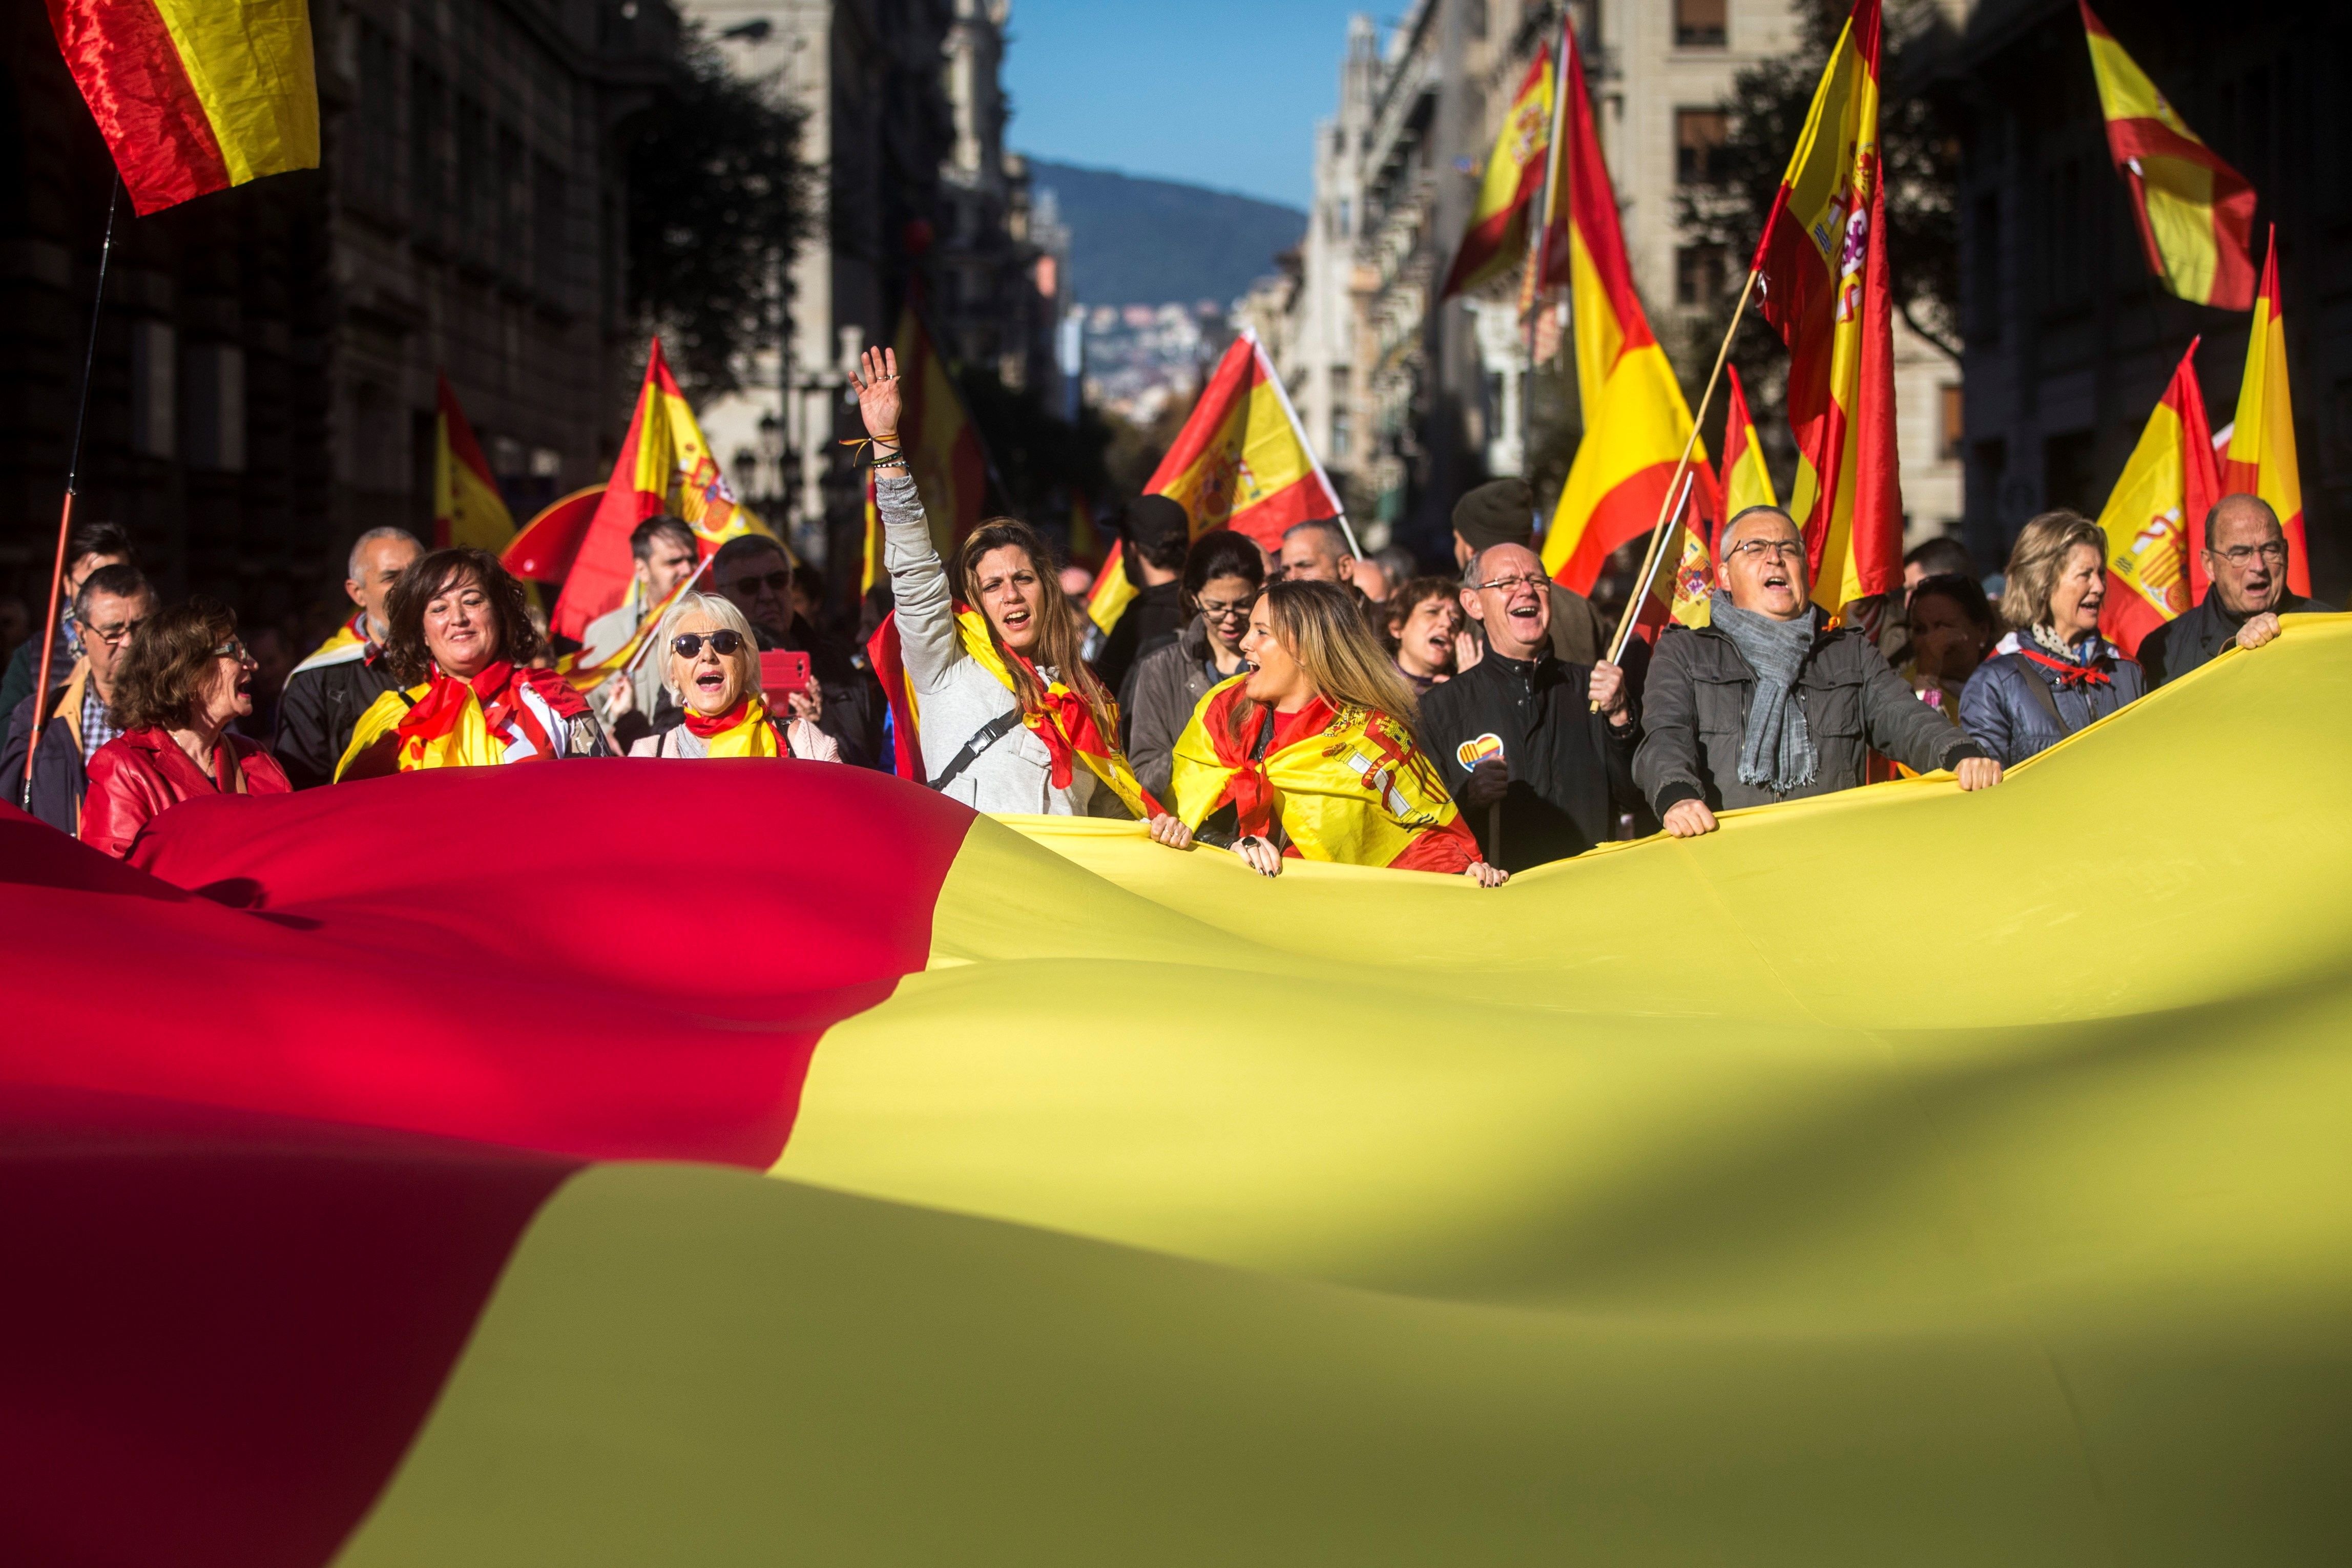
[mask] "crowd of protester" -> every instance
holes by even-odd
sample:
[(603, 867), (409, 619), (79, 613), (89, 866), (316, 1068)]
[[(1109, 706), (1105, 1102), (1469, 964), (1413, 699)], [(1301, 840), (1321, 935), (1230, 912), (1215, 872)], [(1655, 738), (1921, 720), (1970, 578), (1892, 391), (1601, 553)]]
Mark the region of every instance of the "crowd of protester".
[(1969, 792), (2232, 646), (2256, 649), (2278, 636), (2280, 615), (2329, 609), (2288, 591), (2288, 537), (2260, 498), (2225, 497), (2205, 520), (2206, 595), (2126, 657), (2100, 633), (2107, 543), (2098, 526), (2068, 510), (2033, 517), (2019, 535), (1992, 598), (1958, 540), (1931, 539), (1906, 557), (1901, 596), (1872, 629), (1834, 622), (1812, 603), (1802, 533), (1782, 509), (1751, 507), (1722, 527), (1707, 625), (1629, 641), (1612, 663), (1602, 613), (1548, 577), (1536, 549), (1534, 496), (1516, 478), (1478, 486), (1454, 508), (1455, 576), (1430, 575), (1401, 550), (1363, 556), (1342, 522), (1300, 521), (1272, 549), (1226, 529), (1192, 538), (1183, 507), (1161, 496), (1130, 502), (1120, 523), (1134, 597), (1108, 638), (1085, 615), (1086, 576), (1063, 577), (1045, 541), (1017, 519), (986, 521), (941, 558), (898, 443), (896, 363), (869, 351), (855, 379), (869, 435), (903, 701), (894, 706), (863, 646), (823, 628), (824, 580), (765, 536), (731, 538), (707, 559), (686, 523), (660, 516), (635, 529), (630, 600), (585, 628), (581, 664), (643, 653), (586, 692), (559, 670), (531, 591), (488, 551), (427, 549), (396, 528), (362, 534), (348, 558), (349, 622), (299, 664), (280, 628), (241, 634), (232, 610), (203, 595), (164, 607), (119, 527), (86, 524), (70, 537), (49, 689), (37, 696), (37, 639), (16, 646), (1, 686), (0, 789), (46, 823), (120, 857), (159, 812), (205, 794), (274, 793), (418, 769), (610, 756), (677, 759), (764, 758), (884, 768), (909, 750), (929, 786), (982, 812), (1133, 817), (1163, 846), (1224, 848), (1268, 877), (1297, 858), (1460, 873), (1482, 886), (1626, 836), (1712, 832), (1720, 811), (1830, 794), (1905, 770), (1949, 770)]

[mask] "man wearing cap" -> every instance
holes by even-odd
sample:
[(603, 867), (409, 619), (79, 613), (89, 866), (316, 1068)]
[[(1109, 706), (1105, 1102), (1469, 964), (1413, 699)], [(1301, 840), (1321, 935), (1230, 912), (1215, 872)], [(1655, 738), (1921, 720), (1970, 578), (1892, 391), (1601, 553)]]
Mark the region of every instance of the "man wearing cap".
[(1163, 495), (1142, 495), (1127, 503), (1120, 517), (1121, 559), (1129, 582), (1139, 590), (1112, 628), (1095, 664), (1097, 674), (1109, 691), (1119, 692), (1130, 669), (1141, 656), (1173, 640), (1191, 619), (1183, 602), (1181, 577), (1191, 542), (1190, 518), (1181, 504)]
[[(1533, 493), (1524, 478), (1497, 479), (1472, 489), (1456, 503), (1452, 517), (1456, 564), (1466, 570), (1480, 553), (1496, 545), (1511, 544), (1533, 549), (1535, 508)], [(1549, 592), (1549, 634), (1553, 656), (1563, 664), (1591, 667), (1602, 660), (1608, 634), (1587, 597), (1554, 582)]]

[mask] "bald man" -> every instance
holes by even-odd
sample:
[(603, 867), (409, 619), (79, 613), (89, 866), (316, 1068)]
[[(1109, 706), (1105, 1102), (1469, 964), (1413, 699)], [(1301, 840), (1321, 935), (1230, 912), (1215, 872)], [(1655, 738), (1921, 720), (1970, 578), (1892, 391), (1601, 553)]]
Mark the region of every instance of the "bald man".
[(2152, 688), (2204, 665), (2230, 646), (2258, 648), (2277, 636), (2282, 613), (2331, 612), (2333, 607), (2293, 594), (2287, 586), (2291, 545), (2273, 508), (2255, 496), (2240, 493), (2222, 497), (2208, 513), (2201, 559), (2210, 583), (2197, 606), (2145, 637), (2137, 654)]

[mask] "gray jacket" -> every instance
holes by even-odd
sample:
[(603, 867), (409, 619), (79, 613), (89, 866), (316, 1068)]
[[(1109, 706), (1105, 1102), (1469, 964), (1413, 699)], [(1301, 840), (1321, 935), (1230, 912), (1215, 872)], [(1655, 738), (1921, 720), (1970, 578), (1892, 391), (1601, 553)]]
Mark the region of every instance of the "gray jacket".
[(1864, 784), (1872, 749), (1924, 773), (1984, 754), (1975, 743), (1919, 700), (1860, 630), (1846, 628), (1818, 633), (1799, 672), (1796, 691), (1819, 760), (1813, 782), (1787, 795), (1738, 780), (1738, 766), (1755, 674), (1731, 640), (1718, 630), (1669, 628), (1661, 637), (1648, 673), (1643, 712), (1644, 736), (1633, 762), (1634, 780), (1659, 817), (1682, 800), (1697, 799), (1717, 811), (1832, 793)]
[(1198, 616), (1179, 633), (1177, 641), (1157, 649), (1139, 662), (1133, 677), (1134, 694), (1129, 709), (1130, 738), (1127, 755), (1142, 786), (1165, 806), (1171, 788), (1173, 747), (1200, 703), (1213, 686), (1227, 677), (1210, 674), (1210, 645), (1203, 621)]
[[(902, 468), (877, 473), (877, 503), (884, 528), (884, 562), (890, 577), (905, 670), (919, 709), (919, 740), (927, 778), (939, 778), (974, 736), (1019, 706), (1013, 692), (966, 653), (954, 617), (952, 593), (947, 572), (934, 545), (916, 486)], [(1082, 766), (1075, 768), (1071, 788), (1058, 790), (1051, 783), (1051, 753), (1025, 726), (1014, 725), (953, 779), (943, 793), (982, 812), (1060, 815), (1127, 814), (1123, 803)]]

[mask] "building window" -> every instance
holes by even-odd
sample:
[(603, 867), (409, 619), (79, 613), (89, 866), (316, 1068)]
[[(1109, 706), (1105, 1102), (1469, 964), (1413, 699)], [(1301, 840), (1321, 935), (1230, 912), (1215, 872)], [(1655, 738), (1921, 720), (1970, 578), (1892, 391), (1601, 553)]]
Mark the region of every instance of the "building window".
[(496, 172), (491, 164), (492, 151), (489, 120), (481, 104), (468, 98), (459, 97), (455, 118), (457, 193), (456, 206), (459, 224), (458, 243), (469, 253), (486, 253), (498, 243)]
[(1727, 40), (1727, 0), (1675, 0), (1675, 41), (1677, 47), (1724, 47)]
[(543, 298), (561, 306), (568, 302), (564, 266), (565, 258), (566, 198), (563, 171), (544, 157), (534, 160), (531, 187), (534, 286)]
[(2088, 307), (2091, 293), (2090, 232), (2091, 211), (2085, 199), (2084, 159), (2075, 156), (2049, 168), (2042, 175), (2042, 306), (2047, 312), (2064, 313)]
[(1675, 254), (1675, 302), (1682, 307), (1700, 307), (1715, 304), (1727, 292), (1729, 274), (1726, 248), (1719, 245), (1708, 244), (1679, 247)]
[(2000, 271), (2002, 261), (2001, 203), (1997, 194), (1979, 196), (1973, 205), (1973, 217), (1967, 241), (1969, 262), (1966, 296), (1968, 309), (1967, 334), (1977, 343), (1987, 346), (2000, 343), (2002, 329), (2000, 308)]
[(1346, 410), (1337, 410), (1332, 413), (1330, 430), (1330, 456), (1335, 460), (1345, 460), (1350, 455), (1351, 441), (1351, 416)]
[(412, 62), (410, 87), (410, 211), (418, 225), (440, 232), (446, 209), (448, 110), (447, 89), (442, 77), (428, 66)]
[(1676, 183), (1685, 185), (1706, 183), (1713, 178), (1717, 153), (1727, 141), (1727, 114), (1720, 109), (1681, 109), (1675, 110)]
[(398, 144), (396, 89), (398, 61), (396, 47), (389, 36), (371, 23), (362, 21), (358, 32), (358, 121), (356, 185), (380, 203), (391, 200), (394, 188)]
[(1938, 388), (1938, 460), (1946, 462), (1958, 461), (1962, 455), (1964, 429), (1963, 387), (1955, 383), (1945, 383)]

